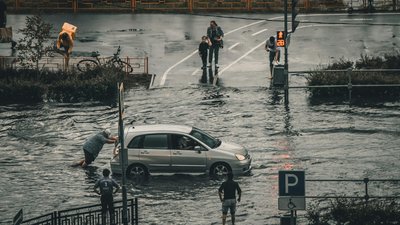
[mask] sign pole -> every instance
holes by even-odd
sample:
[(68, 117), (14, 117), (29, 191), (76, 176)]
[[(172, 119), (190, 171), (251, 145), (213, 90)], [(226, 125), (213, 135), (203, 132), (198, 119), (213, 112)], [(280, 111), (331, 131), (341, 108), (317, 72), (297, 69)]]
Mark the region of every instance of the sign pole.
[(118, 85), (119, 97), (119, 132), (120, 152), (120, 162), (122, 173), (122, 203), (123, 201), (122, 219), (123, 225), (128, 225), (128, 218), (127, 199), (126, 178), (126, 165), (127, 155), (126, 150), (124, 147), (124, 126), (123, 122), (124, 106), (123, 92), (124, 90), (123, 83), (119, 83)]
[[(285, 105), (288, 105), (289, 101), (289, 93), (288, 88), (289, 90), (288, 81), (288, 48), (286, 43), (284, 48), (285, 50), (284, 69), (284, 101)], [(286, 36), (288, 32), (288, 0), (284, 0), (284, 29), (285, 39), (286, 41)]]

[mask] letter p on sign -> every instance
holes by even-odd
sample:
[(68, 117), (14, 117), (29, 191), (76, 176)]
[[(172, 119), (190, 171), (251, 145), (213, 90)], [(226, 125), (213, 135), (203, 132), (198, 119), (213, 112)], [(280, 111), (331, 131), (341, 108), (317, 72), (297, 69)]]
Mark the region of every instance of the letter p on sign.
[(305, 196), (305, 175), (304, 171), (279, 171), (279, 196)]

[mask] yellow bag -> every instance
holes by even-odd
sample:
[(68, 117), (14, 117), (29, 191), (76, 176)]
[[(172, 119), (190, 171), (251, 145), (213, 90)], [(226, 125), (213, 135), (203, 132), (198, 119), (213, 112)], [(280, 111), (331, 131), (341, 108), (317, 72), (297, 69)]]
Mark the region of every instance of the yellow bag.
[(63, 24), (61, 34), (62, 32), (66, 32), (72, 37), (73, 41), (75, 39), (75, 35), (76, 33), (77, 27), (73, 25), (66, 22), (63, 23), (65, 24)]

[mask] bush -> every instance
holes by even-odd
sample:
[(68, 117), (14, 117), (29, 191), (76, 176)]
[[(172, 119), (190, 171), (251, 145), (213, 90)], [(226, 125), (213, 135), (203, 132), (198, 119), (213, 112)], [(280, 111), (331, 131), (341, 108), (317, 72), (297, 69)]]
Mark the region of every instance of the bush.
[[(347, 72), (325, 72), (322, 70), (347, 70), (348, 68), (361, 69), (400, 69), (400, 53), (398, 52), (391, 54), (387, 54), (383, 57), (370, 57), (366, 55), (361, 55), (361, 58), (354, 63), (348, 60), (342, 59), (318, 70), (313, 71), (306, 78), (309, 86), (326, 85), (347, 85), (349, 82), (349, 77)], [(397, 101), (400, 97), (400, 87), (352, 87), (352, 97), (358, 100), (365, 99), (383, 101)], [(352, 85), (371, 84), (400, 84), (400, 72), (352, 72), (351, 77), (351, 81)], [(325, 98), (343, 101), (347, 100), (349, 96), (349, 91), (347, 87), (315, 88), (308, 88), (312, 102), (319, 98)]]
[(41, 84), (37, 82), (32, 83), (31, 81), (26, 80), (22, 80), (12, 79), (8, 83), (2, 82), (0, 84), (0, 102), (4, 104), (15, 103), (34, 103), (42, 101), (44, 95), (47, 89)]
[(328, 203), (328, 206), (320, 206), (320, 204), (313, 204), (307, 209), (306, 216), (309, 225), (334, 225), (338, 224), (355, 225), (382, 225), (399, 224), (400, 218), (400, 204), (394, 200), (383, 200), (369, 201), (367, 204), (364, 200), (344, 199), (338, 199)]
[(117, 83), (123, 80), (124, 73), (120, 70), (109, 68), (100, 68), (95, 70), (84, 73), (79, 73), (76, 71), (65, 72), (61, 71), (54, 72), (50, 71), (38, 71), (29, 69), (17, 70), (10, 69), (6, 70), (0, 70), (0, 101), (2, 104), (17, 103), (34, 103), (43, 101), (45, 99), (50, 101), (67, 102), (89, 101), (93, 100), (100, 101), (107, 101), (115, 100), (118, 94)]

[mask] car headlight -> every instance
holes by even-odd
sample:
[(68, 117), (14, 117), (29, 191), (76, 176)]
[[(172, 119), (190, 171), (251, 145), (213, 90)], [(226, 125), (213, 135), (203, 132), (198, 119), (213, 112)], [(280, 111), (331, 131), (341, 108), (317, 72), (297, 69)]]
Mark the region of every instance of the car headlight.
[(245, 156), (244, 156), (240, 154), (235, 154), (236, 158), (240, 161), (245, 160)]

